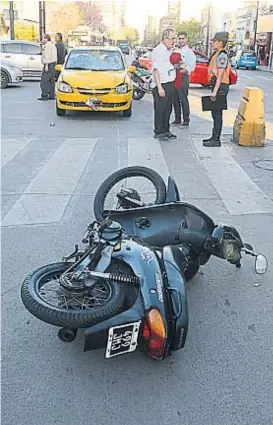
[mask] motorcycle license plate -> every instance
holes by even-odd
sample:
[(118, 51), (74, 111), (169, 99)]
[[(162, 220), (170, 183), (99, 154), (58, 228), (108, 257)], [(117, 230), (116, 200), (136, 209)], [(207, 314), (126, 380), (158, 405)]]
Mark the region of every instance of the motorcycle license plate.
[(106, 358), (110, 358), (119, 355), (124, 354), (135, 351), (137, 347), (137, 343), (138, 337), (141, 321), (123, 325), (109, 328), (107, 346), (105, 356)]

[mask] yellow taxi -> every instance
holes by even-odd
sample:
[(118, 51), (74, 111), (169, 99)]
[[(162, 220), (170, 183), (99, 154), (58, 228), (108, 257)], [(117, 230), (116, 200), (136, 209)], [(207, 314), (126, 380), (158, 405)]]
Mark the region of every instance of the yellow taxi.
[(65, 115), (66, 111), (122, 111), (124, 117), (130, 117), (132, 113), (132, 101), (133, 87), (130, 74), (135, 71), (135, 67), (126, 67), (125, 61), (121, 51), (118, 47), (110, 46), (90, 46), (86, 47), (80, 47), (72, 49), (63, 65), (56, 65), (56, 70), (60, 72), (56, 87), (56, 113), (59, 117)]

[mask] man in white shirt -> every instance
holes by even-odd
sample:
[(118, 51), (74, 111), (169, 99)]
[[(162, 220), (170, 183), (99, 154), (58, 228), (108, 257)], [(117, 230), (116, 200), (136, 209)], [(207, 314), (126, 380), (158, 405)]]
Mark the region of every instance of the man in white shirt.
[(170, 63), (170, 56), (172, 52), (172, 49), (176, 39), (174, 32), (170, 29), (165, 29), (162, 34), (162, 42), (153, 50), (152, 57), (153, 80), (151, 84), (154, 103), (154, 138), (161, 140), (175, 139), (178, 136), (176, 136), (170, 132), (170, 125), (169, 123), (172, 110), (172, 106), (174, 86), (173, 84), (176, 74), (174, 66)]
[[(174, 89), (174, 96), (173, 105), (174, 105), (175, 121), (171, 124), (176, 125), (180, 125), (183, 127), (189, 127), (190, 117), (190, 111), (188, 98), (189, 82), (190, 74), (194, 71), (196, 64), (196, 59), (195, 55), (188, 45), (188, 39), (186, 31), (182, 31), (178, 33), (178, 39), (179, 47), (178, 51), (181, 53), (182, 59), (186, 66), (182, 68), (182, 86), (180, 90)], [(183, 119), (183, 124), (181, 118), (181, 107), (182, 105)]]
[(49, 99), (50, 100), (54, 100), (55, 96), (55, 66), (57, 62), (57, 49), (55, 45), (51, 40), (51, 35), (45, 34), (41, 43), (42, 47), (42, 58), (41, 58), (43, 66), (41, 80), (40, 84), (41, 90), (41, 96), (38, 100), (44, 101)]

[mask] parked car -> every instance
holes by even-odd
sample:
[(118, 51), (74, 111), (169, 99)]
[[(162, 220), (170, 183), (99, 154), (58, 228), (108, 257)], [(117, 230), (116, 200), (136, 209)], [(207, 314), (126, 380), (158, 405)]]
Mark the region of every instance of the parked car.
[(56, 65), (55, 69), (61, 72), (56, 87), (56, 113), (59, 117), (65, 115), (66, 111), (122, 111), (124, 117), (130, 117), (132, 113), (132, 105), (133, 85), (128, 73), (135, 72), (135, 67), (127, 67), (122, 53), (119, 47), (87, 46), (73, 49), (69, 54), (64, 65)]
[(12, 66), (16, 66), (21, 69), (24, 77), (40, 77), (42, 72), (41, 53), (42, 55), (40, 44), (34, 42), (15, 40), (2, 40), (1, 43), (1, 61), (4, 60)]
[(237, 53), (234, 60), (234, 65), (237, 69), (242, 68), (256, 70), (258, 63), (257, 57), (255, 52), (250, 50), (242, 50)]
[(5, 60), (1, 60), (1, 66), (0, 64), (1, 74), (1, 89), (4, 89), (8, 87), (8, 85), (13, 84), (17, 84), (23, 81), (23, 74), (20, 68), (14, 65), (8, 64)]
[[(208, 70), (209, 58), (205, 55), (199, 51), (193, 50), (195, 54), (196, 58), (196, 66), (195, 70), (191, 73), (190, 78), (190, 83), (196, 84), (200, 84), (205, 87), (210, 85), (208, 78)], [(144, 67), (149, 70), (151, 70), (152, 64), (152, 52), (148, 50), (143, 56), (139, 58), (140, 65)], [(236, 70), (231, 69), (230, 74), (230, 85), (236, 84), (238, 78)]]

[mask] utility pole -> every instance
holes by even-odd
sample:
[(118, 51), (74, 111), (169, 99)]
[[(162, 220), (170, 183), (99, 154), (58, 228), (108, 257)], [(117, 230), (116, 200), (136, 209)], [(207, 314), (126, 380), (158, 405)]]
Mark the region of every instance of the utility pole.
[(258, 25), (259, 9), (259, 1), (257, 1), (256, 4), (256, 15), (254, 29), (254, 36), (253, 47), (254, 53), (256, 49), (256, 45), (257, 29)]
[(46, 26), (45, 5), (45, 1), (39, 1), (39, 30), (40, 40), (42, 39), (44, 34), (45, 34), (46, 30)]
[(14, 22), (14, 3), (15, 2), (11, 1), (9, 3), (9, 10), (10, 26), (10, 39), (13, 40), (15, 39)]
[(210, 32), (210, 28), (211, 12), (211, 4), (209, 3), (208, 9), (208, 13), (207, 28), (206, 45), (206, 54), (208, 57), (209, 50), (209, 46)]

